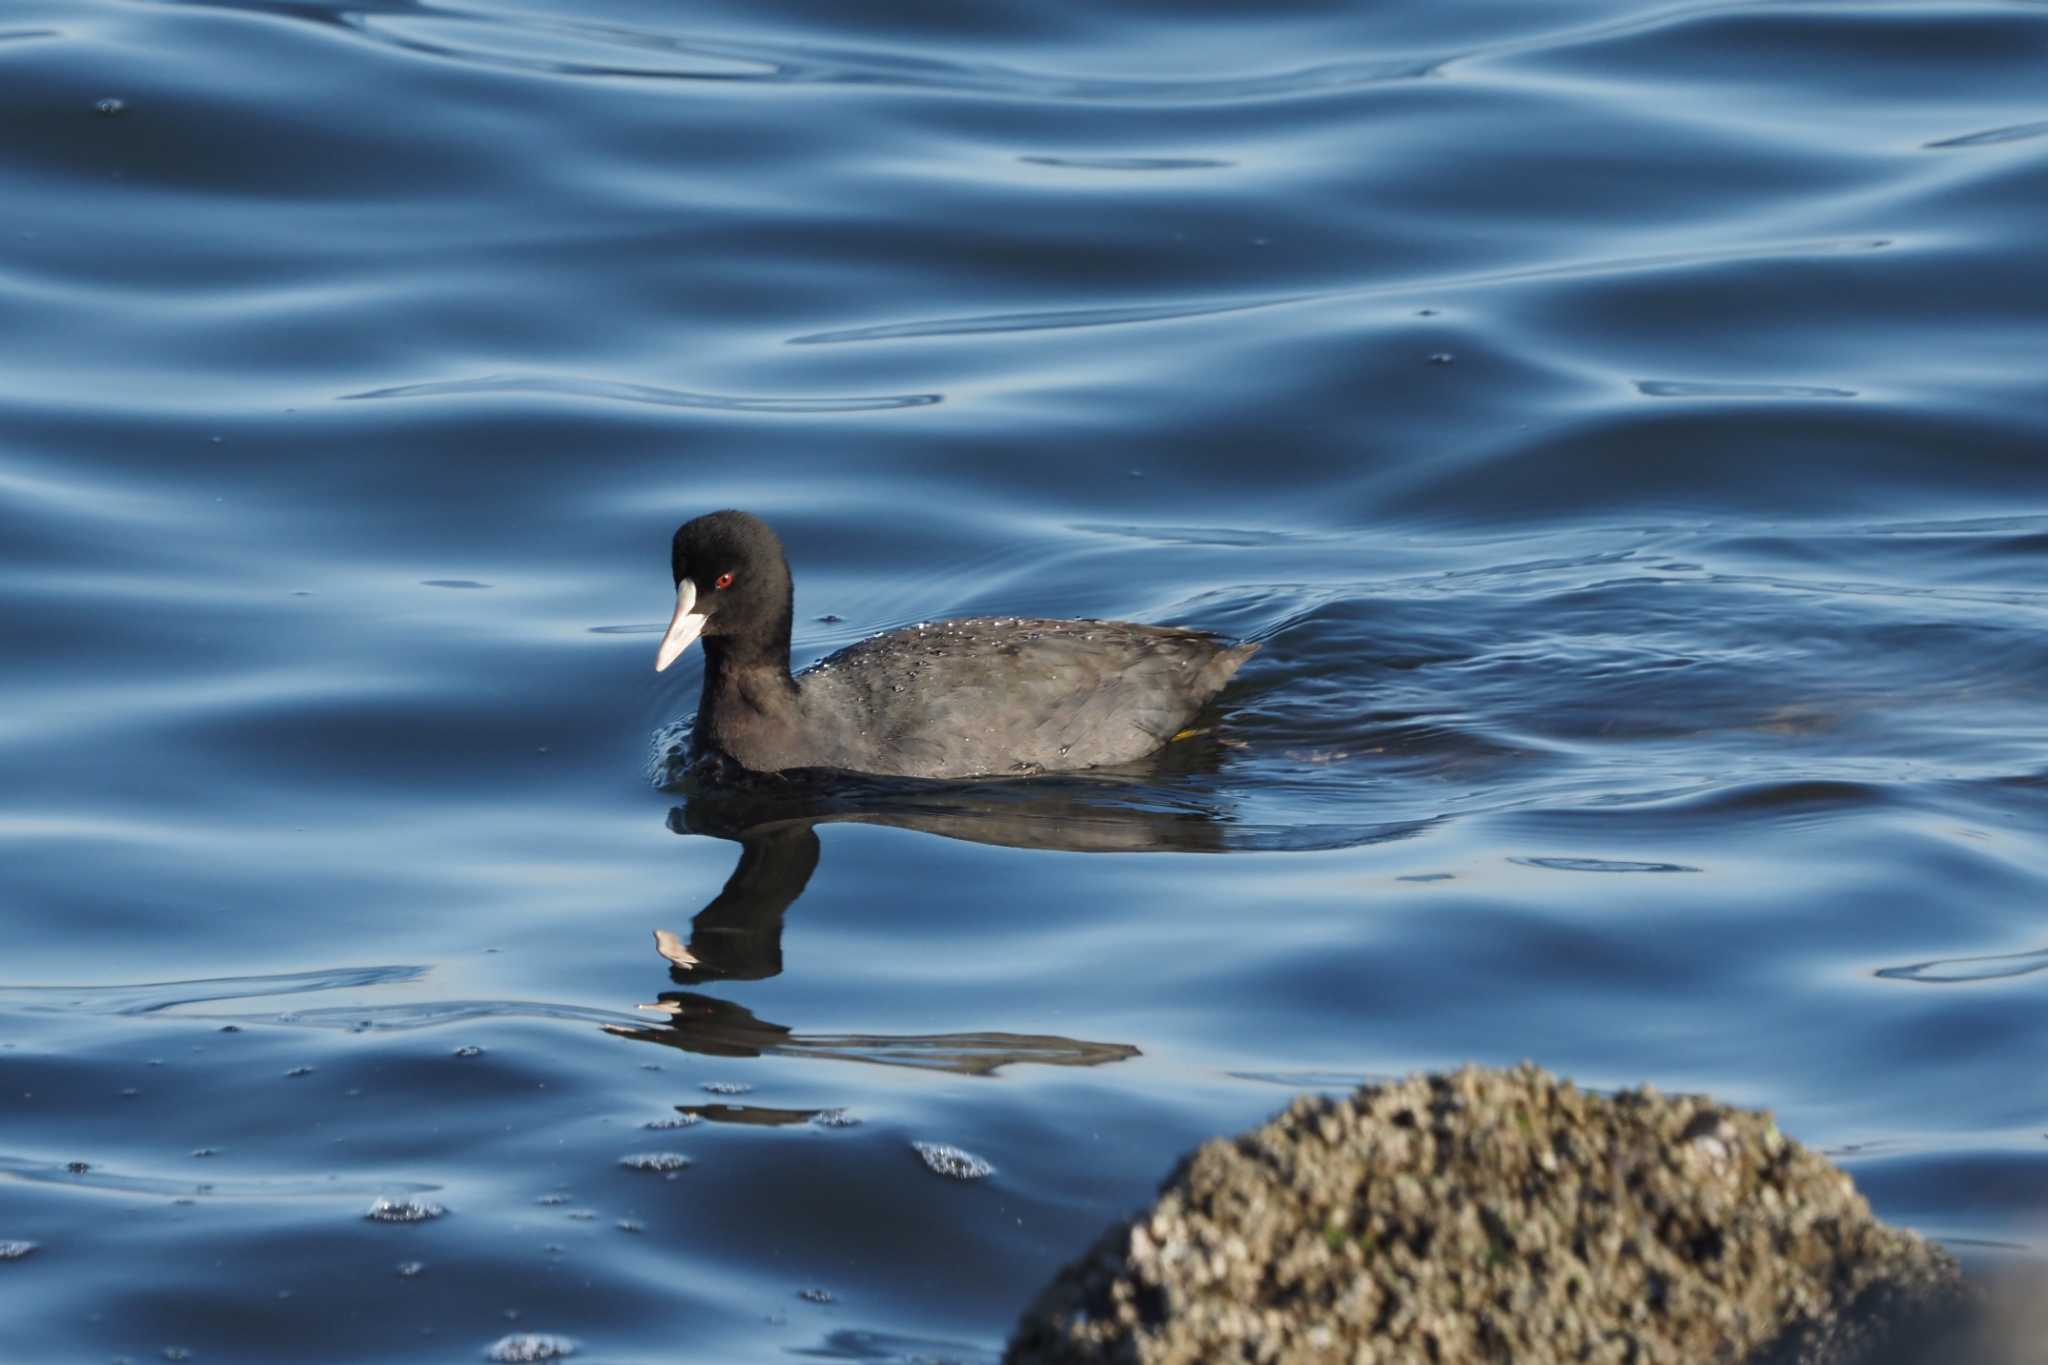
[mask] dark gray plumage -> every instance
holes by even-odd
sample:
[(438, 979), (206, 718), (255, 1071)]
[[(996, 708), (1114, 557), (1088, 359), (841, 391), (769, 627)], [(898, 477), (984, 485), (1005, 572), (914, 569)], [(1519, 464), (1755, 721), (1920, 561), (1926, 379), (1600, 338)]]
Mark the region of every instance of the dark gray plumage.
[(793, 591), (782, 544), (762, 521), (746, 513), (723, 510), (679, 527), (671, 551), (679, 602), (656, 665), (663, 668), (700, 636), (707, 661), (694, 739), (698, 756), (721, 755), (756, 773), (818, 768), (892, 776), (951, 778), (1078, 769), (1138, 760), (1174, 739), (1257, 647), (1197, 631), (1122, 622), (989, 618), (940, 621), (888, 631), (842, 650), (792, 678), (789, 668)]

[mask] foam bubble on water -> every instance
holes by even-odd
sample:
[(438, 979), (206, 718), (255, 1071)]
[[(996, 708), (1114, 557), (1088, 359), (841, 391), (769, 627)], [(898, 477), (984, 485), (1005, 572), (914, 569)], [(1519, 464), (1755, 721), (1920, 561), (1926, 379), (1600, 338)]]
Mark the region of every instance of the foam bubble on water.
[(756, 1088), (748, 1083), (732, 1081), (712, 1081), (703, 1083), (701, 1088), (707, 1093), (723, 1095), (738, 1095), (750, 1093)]
[(691, 1165), (691, 1158), (680, 1153), (670, 1152), (644, 1152), (620, 1157), (619, 1164), (625, 1168), (642, 1171), (664, 1173), (681, 1171)]
[(420, 1275), (425, 1269), (424, 1263), (419, 1261), (405, 1261), (397, 1264), (395, 1268), (396, 1274), (402, 1278), (414, 1278)]
[(452, 1055), (457, 1058), (464, 1059), (474, 1058), (483, 1055), (485, 1049), (476, 1045), (463, 1045), (454, 1050)]
[(644, 1129), (658, 1131), (681, 1129), (700, 1125), (704, 1121), (700, 1115), (692, 1113), (677, 1113), (649, 1120), (641, 1125)]
[(694, 720), (679, 720), (660, 727), (652, 734), (650, 754), (645, 769), (646, 778), (656, 787), (665, 787), (677, 781), (688, 768), (690, 742)]
[(11, 1261), (23, 1259), (39, 1250), (39, 1244), (25, 1240), (0, 1240), (0, 1261)]
[(861, 1125), (862, 1119), (842, 1108), (833, 1108), (820, 1111), (812, 1115), (809, 1121), (814, 1126), (825, 1128), (843, 1128)]
[(379, 1197), (364, 1216), (369, 1220), (386, 1223), (407, 1224), (426, 1222), (443, 1216), (446, 1211), (442, 1206), (423, 1199), (409, 1198), (395, 1200)]
[(955, 1179), (972, 1180), (984, 1178), (994, 1173), (992, 1164), (983, 1159), (950, 1144), (917, 1141), (910, 1144), (928, 1168), (937, 1174)]
[(562, 1359), (574, 1354), (578, 1348), (578, 1343), (569, 1337), (542, 1334), (518, 1333), (503, 1337), (489, 1347), (486, 1354), (489, 1360), (507, 1365)]
[(564, 1205), (570, 1202), (570, 1195), (556, 1191), (543, 1195), (536, 1199), (536, 1204), (545, 1207), (554, 1207)]

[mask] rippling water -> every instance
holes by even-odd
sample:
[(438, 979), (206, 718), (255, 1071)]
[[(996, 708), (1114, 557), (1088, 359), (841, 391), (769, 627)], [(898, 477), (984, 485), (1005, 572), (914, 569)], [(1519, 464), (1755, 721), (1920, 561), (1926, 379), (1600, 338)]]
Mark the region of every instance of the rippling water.
[[(10, 777), (0, 813), (0, 1243), (0, 1346), (6, 1360), (475, 1360), (509, 1333), (571, 1336), (593, 1361), (990, 1360), (1032, 1289), (1202, 1137), (1262, 1119), (1294, 1091), (1424, 1067), (1533, 1058), (1591, 1084), (1715, 1089), (1845, 1157), (1881, 1210), (1980, 1258), (2040, 1246), (2048, 1041), (2048, 586), (2048, 256), (2048, 5), (1946, 3), (988, 4), (15, 0), (0, 19), (0, 762)], [(1265, 641), (1203, 736), (1142, 773), (783, 801), (649, 785), (698, 673), (651, 671), (673, 525), (727, 504), (768, 516), (792, 547), (803, 659), (906, 620), (1015, 611), (1189, 622)]]

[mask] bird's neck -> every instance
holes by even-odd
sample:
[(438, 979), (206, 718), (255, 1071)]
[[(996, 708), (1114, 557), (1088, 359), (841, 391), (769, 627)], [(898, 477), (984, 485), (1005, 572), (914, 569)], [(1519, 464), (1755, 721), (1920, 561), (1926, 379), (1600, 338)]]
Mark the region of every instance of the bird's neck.
[(788, 682), (793, 628), (793, 585), (789, 584), (785, 570), (781, 590), (773, 601), (772, 609), (762, 617), (747, 622), (748, 630), (730, 635), (705, 634), (700, 641), (706, 658), (706, 687), (714, 676), (743, 673), (768, 673)]
[(789, 672), (793, 614), (793, 591), (784, 573), (783, 587), (766, 619), (756, 618), (745, 633), (702, 636), (701, 643), (706, 663), (695, 733), (698, 749), (722, 751), (755, 771), (779, 769), (784, 751), (794, 747), (798, 733), (799, 691)]
[(705, 659), (705, 681), (708, 690), (713, 681), (748, 675), (764, 675), (778, 677), (786, 683), (790, 678), (790, 649), (789, 628), (785, 622), (778, 638), (747, 640), (725, 637), (704, 637), (701, 642)]
[(794, 738), (798, 706), (798, 690), (790, 675), (786, 642), (779, 650), (745, 647), (730, 639), (706, 639), (704, 680), (695, 730), (699, 745), (723, 752), (756, 770), (781, 766), (770, 759)]

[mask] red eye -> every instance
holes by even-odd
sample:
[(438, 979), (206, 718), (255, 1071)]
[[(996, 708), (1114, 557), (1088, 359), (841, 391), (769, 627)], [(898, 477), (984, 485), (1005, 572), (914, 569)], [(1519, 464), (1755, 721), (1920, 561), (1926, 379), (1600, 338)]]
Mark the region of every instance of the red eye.
[(723, 573), (715, 580), (714, 588), (722, 590), (730, 587), (734, 580), (733, 574), (728, 571)]

